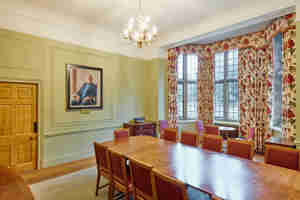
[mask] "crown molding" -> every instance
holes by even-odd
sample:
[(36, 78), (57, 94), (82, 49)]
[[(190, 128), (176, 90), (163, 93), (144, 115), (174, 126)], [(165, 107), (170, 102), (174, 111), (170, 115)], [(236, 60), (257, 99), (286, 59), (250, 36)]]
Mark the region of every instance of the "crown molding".
[[(212, 37), (217, 35), (224, 34), (230, 32), (253, 25), (260, 24), (269, 21), (273, 19), (287, 14), (296, 11), (296, 7), (295, 4), (288, 3), (280, 9), (276, 8), (266, 8), (264, 12), (262, 7), (261, 12), (265, 14), (257, 14), (254, 8), (245, 14), (240, 16), (234, 12), (232, 14), (226, 13), (222, 13), (223, 18), (220, 22), (220, 16), (214, 16), (210, 19), (208, 19), (200, 24), (191, 26), (186, 28), (181, 31), (165, 34), (162, 41), (161, 46), (163, 49), (167, 49), (191, 43), (194, 43), (200, 40), (204, 40)], [(207, 30), (206, 32), (202, 30)], [(202, 34), (198, 34), (202, 32)]]

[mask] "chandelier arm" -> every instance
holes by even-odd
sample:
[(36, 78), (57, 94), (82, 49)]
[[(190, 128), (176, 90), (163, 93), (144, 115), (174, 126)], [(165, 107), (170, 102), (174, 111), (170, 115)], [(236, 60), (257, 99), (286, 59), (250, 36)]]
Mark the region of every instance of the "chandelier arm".
[(139, 0), (139, 10), (141, 10), (141, 0)]

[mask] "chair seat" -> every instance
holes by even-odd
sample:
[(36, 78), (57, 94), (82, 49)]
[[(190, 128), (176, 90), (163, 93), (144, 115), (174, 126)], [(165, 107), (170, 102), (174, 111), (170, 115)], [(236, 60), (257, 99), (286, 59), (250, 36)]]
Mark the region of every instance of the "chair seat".
[(105, 177), (106, 179), (110, 180), (111, 178), (111, 174), (104, 169), (100, 169), (100, 171), (101, 175)]
[(210, 198), (209, 194), (203, 192), (199, 190), (197, 190), (191, 187), (187, 187), (188, 199), (191, 200), (211, 200), (211, 196)]

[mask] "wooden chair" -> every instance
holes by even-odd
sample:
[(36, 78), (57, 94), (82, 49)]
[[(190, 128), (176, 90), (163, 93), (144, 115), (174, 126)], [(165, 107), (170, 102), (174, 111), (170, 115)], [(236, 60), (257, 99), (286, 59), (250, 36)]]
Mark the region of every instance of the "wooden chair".
[(266, 145), (265, 158), (265, 163), (275, 165), (286, 168), (296, 170), (300, 170), (300, 150), (294, 149), (287, 147), (283, 147), (275, 145)]
[(125, 138), (130, 136), (129, 129), (125, 128), (120, 128), (122, 129), (118, 129), (114, 130), (114, 139), (116, 139)]
[(205, 125), (204, 128), (204, 132), (205, 134), (214, 135), (220, 135), (219, 131), (219, 127), (217, 126), (209, 125)]
[(217, 152), (222, 152), (223, 144), (223, 138), (221, 136), (213, 135), (204, 134), (203, 136), (202, 147), (204, 149), (205, 149)]
[(113, 199), (114, 192), (116, 188), (120, 192), (124, 193), (125, 199), (128, 200), (130, 199), (130, 195), (132, 191), (132, 186), (130, 178), (130, 174), (127, 172), (126, 165), (126, 158), (122, 155), (116, 152), (109, 150), (109, 160), (111, 164), (111, 180), (109, 188), (109, 200)]
[(104, 146), (101, 144), (95, 142), (94, 145), (95, 154), (97, 166), (97, 175), (96, 192), (96, 196), (98, 196), (98, 190), (102, 189), (105, 187), (109, 186), (109, 183), (102, 186), (100, 186), (101, 177), (103, 176), (104, 177), (110, 181), (111, 179), (111, 171), (110, 162), (108, 156), (108, 148)]
[(153, 168), (151, 177), (152, 183), (154, 198), (154, 200), (206, 200), (210, 200), (211, 196), (208, 194), (198, 190), (191, 188), (192, 187), (187, 188), (185, 184), (182, 182), (178, 180), (160, 173), (158, 170), (154, 169)]
[(164, 140), (172, 141), (173, 142), (177, 142), (178, 138), (178, 134), (177, 129), (171, 128), (166, 128), (165, 130), (164, 128), (164, 133), (162, 137)]
[(141, 162), (134, 159), (130, 159), (130, 169), (133, 187), (133, 196), (135, 200), (153, 200), (153, 194), (151, 180), (152, 166), (146, 164)]
[(199, 135), (197, 133), (186, 131), (182, 131), (181, 136), (181, 143), (186, 145), (195, 146), (195, 147), (199, 146)]
[(204, 129), (203, 121), (202, 120), (198, 120), (197, 122), (196, 120), (195, 127), (196, 129), (198, 134), (201, 135), (203, 133)]
[(162, 137), (164, 132), (164, 129), (168, 128), (168, 120), (160, 120), (159, 123), (160, 132), (160, 136)]
[(227, 142), (227, 154), (233, 155), (236, 156), (247, 159), (252, 160), (254, 155), (254, 142), (252, 141), (238, 140), (232, 139), (228, 139)]

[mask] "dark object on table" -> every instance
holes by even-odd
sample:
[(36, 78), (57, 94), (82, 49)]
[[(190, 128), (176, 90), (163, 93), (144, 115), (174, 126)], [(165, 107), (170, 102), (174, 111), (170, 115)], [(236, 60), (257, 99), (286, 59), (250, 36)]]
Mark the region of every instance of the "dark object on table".
[(130, 136), (146, 135), (156, 137), (156, 122), (148, 121), (146, 121), (142, 123), (128, 122), (130, 123), (124, 123), (123, 127), (125, 128), (129, 128), (130, 134)]
[(237, 128), (231, 127), (220, 126), (219, 129), (220, 135), (226, 140), (228, 138), (237, 138), (238, 136), (238, 132)]
[(144, 123), (145, 121), (145, 117), (136, 117), (138, 118), (134, 118), (134, 122), (137, 123)]

